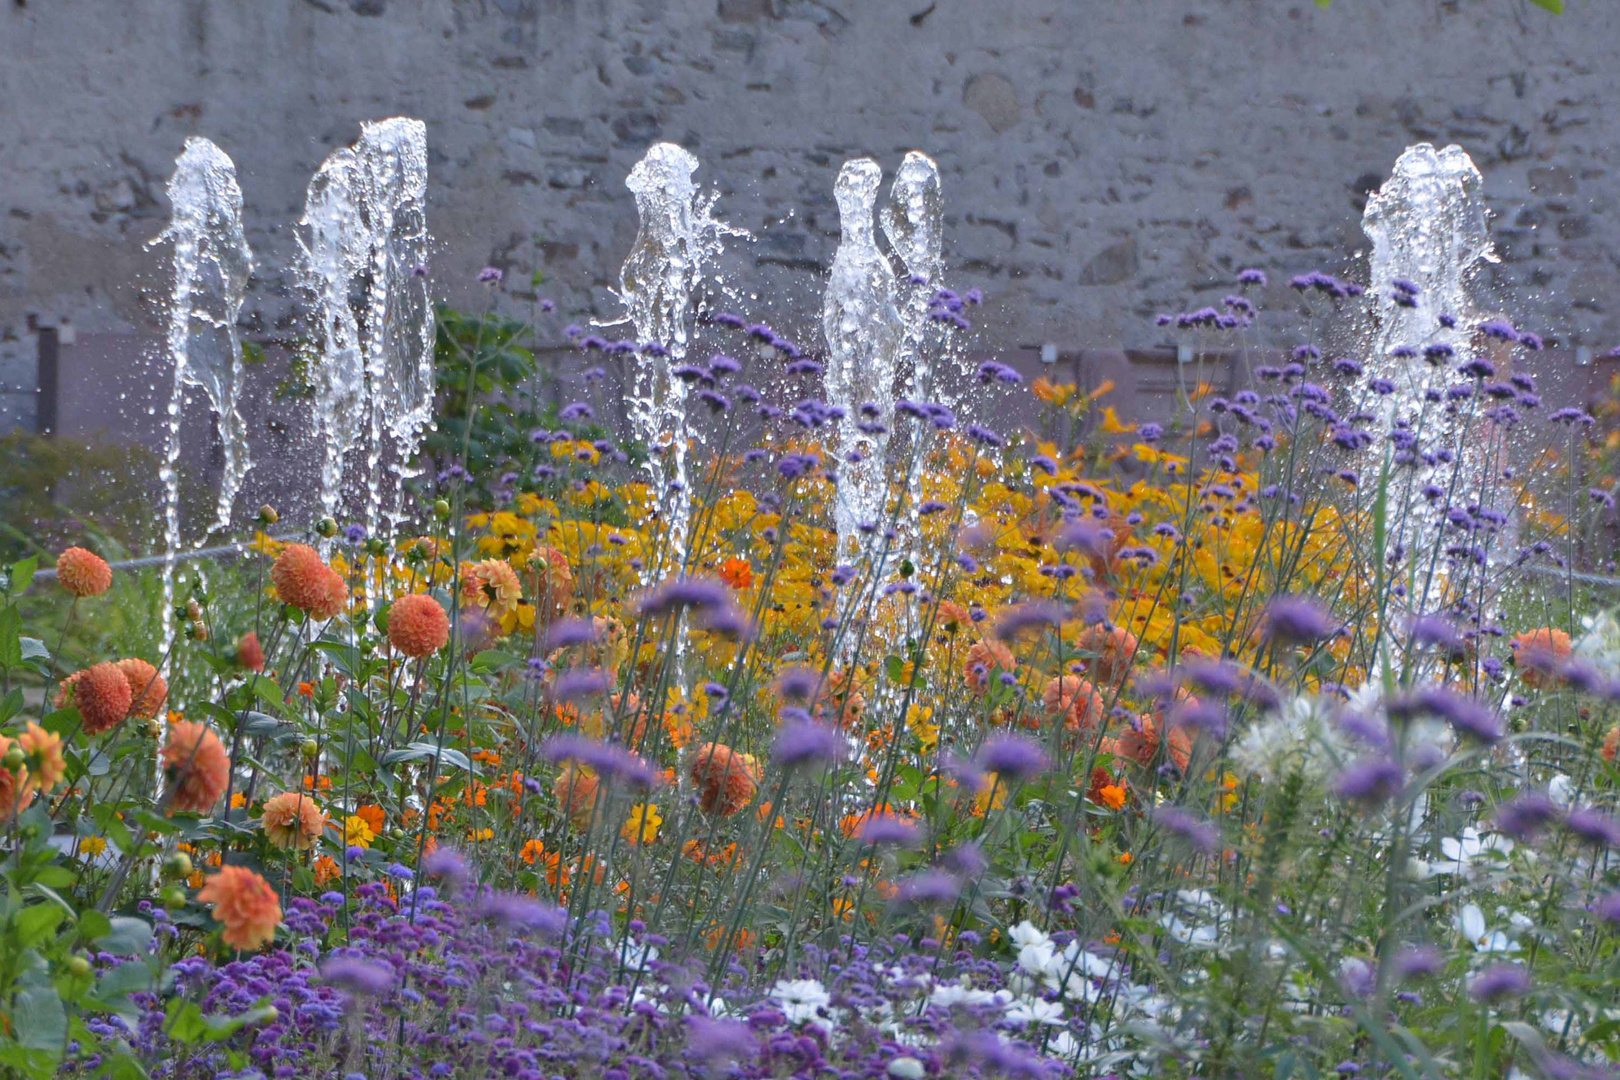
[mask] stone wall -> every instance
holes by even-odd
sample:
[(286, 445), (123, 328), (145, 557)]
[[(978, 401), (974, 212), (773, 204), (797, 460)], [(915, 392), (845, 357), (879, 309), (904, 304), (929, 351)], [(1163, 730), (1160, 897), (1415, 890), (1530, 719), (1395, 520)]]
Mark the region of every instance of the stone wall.
[(1340, 0), (1324, 12), (1306, 0), (280, 0), (0, 0), (0, 409), (15, 409), (29, 376), (28, 320), (149, 335), (164, 288), (162, 256), (144, 249), (168, 212), (162, 186), (187, 134), (207, 134), (237, 160), (260, 273), (243, 315), (251, 336), (287, 331), (294, 223), (311, 171), (364, 120), (406, 113), (428, 122), (436, 290), (455, 303), (483, 303), (474, 275), (486, 263), (507, 270), (502, 303), (525, 308), (530, 274), (541, 269), (562, 321), (617, 313), (609, 286), (635, 232), (635, 213), (622, 179), (650, 140), (678, 140), (705, 162), (699, 177), (721, 189), (720, 214), (758, 237), (730, 253), (725, 273), (751, 314), (817, 344), (820, 285), (838, 237), (831, 185), (841, 159), (871, 153), (891, 169), (914, 146), (936, 155), (945, 174), (949, 283), (983, 288), (991, 299), (979, 316), (980, 347), (1144, 348), (1163, 342), (1152, 314), (1218, 299), (1242, 265), (1273, 271), (1272, 304), (1288, 303), (1279, 280), (1308, 269), (1355, 273), (1361, 204), (1408, 142), (1460, 142), (1483, 170), (1501, 260), (1485, 283), (1504, 309), (1561, 346), (1606, 350), (1620, 340), (1620, 192), (1610, 168), (1620, 150), (1620, 6), (1593, 1), (1554, 17), (1519, 0)]

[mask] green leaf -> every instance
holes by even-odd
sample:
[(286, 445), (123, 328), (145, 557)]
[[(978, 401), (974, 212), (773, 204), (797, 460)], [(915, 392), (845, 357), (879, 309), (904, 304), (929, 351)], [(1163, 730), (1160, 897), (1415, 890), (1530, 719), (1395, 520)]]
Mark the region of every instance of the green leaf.
[(1555, 14), (1564, 14), (1564, 8), (1563, 0), (1531, 0), (1531, 2), (1540, 7)]
[(19, 638), (21, 649), (21, 654), (24, 662), (32, 662), (49, 661), (51, 652), (42, 640), (25, 636)]
[(447, 747), (442, 749), (431, 743), (425, 742), (413, 742), (402, 748), (391, 751), (383, 757), (381, 764), (386, 766), (402, 761), (438, 757), (441, 762), (455, 766), (464, 770), (476, 772), (470, 760), (460, 751)]
[(23, 1047), (60, 1054), (66, 1039), (67, 1027), (67, 1014), (60, 994), (54, 984), (40, 973), (31, 973), (29, 984), (17, 995), (13, 1027), (18, 1041)]
[(112, 929), (110, 921), (106, 915), (92, 908), (85, 911), (79, 916), (78, 925), (80, 934), (83, 939), (89, 941), (94, 941), (108, 934)]
[(10, 569), (9, 586), (10, 594), (14, 596), (20, 595), (29, 589), (38, 567), (38, 555), (28, 557), (13, 564)]
[(24, 907), (14, 918), (12, 930), (13, 940), (19, 948), (29, 948), (51, 937), (56, 927), (62, 920), (65, 914), (62, 909), (53, 904), (40, 903)]
[(0, 668), (16, 668), (22, 666), (23, 658), (21, 648), (21, 618), (17, 608), (8, 606), (0, 610)]
[(126, 916), (117, 916), (110, 919), (110, 931), (100, 939), (100, 949), (115, 955), (143, 955), (152, 939), (153, 933), (151, 925), (142, 919)]

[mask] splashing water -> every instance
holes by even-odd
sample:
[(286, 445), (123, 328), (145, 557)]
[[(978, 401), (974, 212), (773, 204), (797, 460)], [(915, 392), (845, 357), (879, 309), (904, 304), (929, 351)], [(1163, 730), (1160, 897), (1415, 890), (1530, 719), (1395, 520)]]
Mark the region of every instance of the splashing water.
[[(357, 144), (331, 153), (310, 181), (303, 218), (305, 278), (312, 293), (322, 355), (316, 373), (316, 425), (324, 447), (320, 502), (325, 513), (334, 515), (340, 504), (345, 454), (365, 440), (366, 529), (375, 536), (385, 515), (391, 528), (399, 519), (403, 481), (431, 419), (434, 385), (434, 322), (426, 270), (426, 131), (423, 122), (403, 117), (364, 124)], [(383, 461), (391, 442), (395, 450), (389, 468), (399, 480), (389, 488), (390, 507), (384, 509)]]
[(835, 194), (840, 213), (841, 234), (824, 300), (822, 324), (829, 351), (826, 379), (828, 404), (844, 410), (835, 441), (839, 477), (834, 508), (840, 558), (860, 547), (860, 524), (880, 522), (886, 488), (887, 425), (892, 422), (896, 360), (903, 333), (901, 316), (896, 306), (896, 283), (893, 268), (876, 245), (874, 211), (882, 170), (871, 158), (845, 162), (836, 181)]
[(930, 156), (911, 150), (900, 165), (881, 215), (882, 232), (909, 275), (900, 290), (903, 301), (899, 309), (903, 326), (903, 348), (899, 362), (906, 374), (906, 396), (915, 400), (928, 400), (935, 392), (931, 358), (925, 351), (930, 294), (941, 285), (943, 266), (943, 200), (938, 165)]
[(164, 455), (160, 475), (164, 490), (166, 556), (163, 576), (165, 657), (173, 634), (174, 571), (181, 540), (178, 468), (184, 388), (200, 387), (208, 397), (223, 448), (224, 464), (210, 532), (228, 528), (236, 495), (251, 464), (245, 423), (239, 410), (243, 363), (235, 324), (254, 263), (241, 223), (243, 199), (232, 160), (210, 140), (193, 136), (187, 140), (166, 189), (171, 202), (171, 224), (149, 244), (172, 240), (174, 251), (166, 346), (173, 368), (173, 386), (168, 404)]
[(621, 269), (619, 294), (642, 350), (636, 360), (628, 406), (633, 432), (648, 447), (648, 468), (656, 497), (669, 495), (667, 563), (677, 569), (684, 563), (691, 501), (687, 462), (689, 435), (686, 408), (686, 384), (671, 375), (671, 368), (684, 362), (689, 341), (687, 325), (693, 293), (705, 270), (721, 254), (722, 236), (738, 233), (711, 217), (716, 194), (700, 194), (692, 176), (700, 165), (698, 159), (674, 143), (655, 143), (627, 176), (626, 185), (635, 196), (640, 225), (633, 247)]

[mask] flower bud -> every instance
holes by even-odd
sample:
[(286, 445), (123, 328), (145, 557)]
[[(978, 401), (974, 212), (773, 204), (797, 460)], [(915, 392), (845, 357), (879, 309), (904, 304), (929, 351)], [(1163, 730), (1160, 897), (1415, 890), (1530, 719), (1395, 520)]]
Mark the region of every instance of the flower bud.
[(433, 509), (436, 517), (442, 520), (446, 520), (450, 517), (451, 511), (451, 507), (448, 501), (444, 499), (440, 499), (435, 501)]
[(337, 535), (339, 528), (337, 523), (334, 518), (328, 516), (321, 519), (315, 526), (315, 530), (318, 535), (324, 538), (331, 538)]
[(89, 975), (91, 971), (91, 965), (88, 959), (81, 955), (75, 955), (67, 962), (67, 972), (74, 977), (83, 977)]
[(14, 773), (25, 765), (25, 754), (20, 746), (13, 744), (5, 755), (3, 761), (5, 768)]
[(196, 598), (186, 600), (186, 615), (189, 620), (194, 621), (199, 621), (202, 617), (202, 609)]
[(171, 911), (177, 911), (184, 907), (187, 899), (185, 890), (175, 885), (163, 893), (163, 901), (165, 908)]
[(312, 761), (319, 755), (319, 744), (314, 738), (306, 738), (301, 745), (301, 754), (305, 760)]
[(175, 852), (165, 859), (163, 865), (163, 873), (171, 879), (183, 879), (191, 874), (194, 868), (190, 857), (184, 852)]
[(261, 506), (258, 512), (257, 519), (260, 524), (267, 526), (276, 524), (279, 520), (279, 513), (268, 503)]

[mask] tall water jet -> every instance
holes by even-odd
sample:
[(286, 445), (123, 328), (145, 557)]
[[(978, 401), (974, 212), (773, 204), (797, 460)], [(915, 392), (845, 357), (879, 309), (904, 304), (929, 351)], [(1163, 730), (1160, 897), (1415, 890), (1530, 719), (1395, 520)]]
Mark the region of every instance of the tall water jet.
[[(1482, 177), (1467, 153), (1455, 144), (1439, 150), (1424, 142), (1407, 148), (1398, 159), (1389, 179), (1367, 200), (1362, 228), (1373, 244), (1370, 265), (1372, 329), (1368, 369), (1395, 384), (1381, 436), (1388, 436), (1393, 425), (1405, 426), (1413, 445), (1396, 453), (1413, 455), (1419, 474), (1435, 478), (1460, 505), (1488, 502), (1491, 471), (1487, 459), (1502, 450), (1501, 430), (1464, 410), (1448, 410), (1435, 403), (1456, 377), (1456, 368), (1476, 358), (1476, 330), (1485, 314), (1475, 295), (1474, 275), (1481, 262), (1495, 261), (1488, 229)], [(1414, 511), (1404, 541), (1410, 550), (1427, 550), (1439, 541), (1445, 505)], [(1422, 455), (1432, 447), (1444, 450), (1438, 466)], [(1428, 597), (1413, 593), (1414, 610), (1427, 610)], [(1381, 463), (1385, 444), (1380, 436), (1374, 451)]]
[(656, 500), (667, 500), (668, 567), (677, 571), (685, 561), (691, 498), (687, 463), (689, 435), (685, 383), (672, 375), (672, 368), (684, 362), (688, 344), (688, 322), (693, 294), (705, 270), (721, 254), (721, 236), (732, 231), (712, 217), (715, 194), (701, 195), (692, 177), (700, 164), (696, 157), (673, 143), (655, 143), (631, 171), (625, 184), (635, 196), (639, 219), (638, 235), (620, 273), (619, 293), (641, 349), (635, 359), (628, 408), (632, 429), (648, 449), (648, 468)]
[(200, 387), (209, 400), (225, 459), (210, 532), (228, 528), (235, 497), (251, 464), (245, 423), (239, 409), (243, 365), (236, 324), (254, 262), (241, 224), (243, 199), (232, 160), (208, 139), (193, 136), (187, 140), (166, 189), (171, 203), (170, 225), (150, 243), (173, 242), (173, 282), (167, 316), (166, 348), (173, 368), (161, 478), (164, 489), (165, 560), (163, 576), (165, 657), (173, 632), (174, 569), (181, 542), (178, 463), (181, 451), (181, 415), (186, 387)]
[(352, 148), (341, 148), (330, 155), (310, 180), (301, 222), (306, 234), (300, 237), (306, 281), (313, 296), (314, 320), (321, 355), (310, 373), (314, 386), (314, 423), (322, 448), (320, 503), (324, 515), (336, 516), (340, 507), (345, 456), (363, 439), (366, 428), (365, 360), (361, 349), (359, 324), (350, 294), (370, 256), (359, 223), (358, 163)]
[[(427, 167), (425, 124), (415, 119), (394, 118), (363, 124), (359, 141), (328, 156), (309, 183), (302, 220), (305, 277), (312, 297), (322, 354), (314, 374), (316, 427), (323, 445), (321, 500), (323, 511), (334, 515), (340, 506), (345, 455), (364, 442), (365, 522), (369, 532), (397, 524), (403, 484), (431, 417), (434, 391), (434, 324), (426, 267), (428, 239), (425, 214)], [(384, 460), (392, 446), (391, 508), (384, 508)]]
[[(1437, 152), (1431, 144), (1423, 143), (1408, 147), (1397, 160), (1389, 180), (1367, 198), (1362, 228), (1373, 244), (1369, 270), (1377, 328), (1373, 360), (1385, 363), (1390, 349), (1404, 345), (1420, 349), (1434, 342), (1463, 347), (1479, 312), (1470, 289), (1470, 276), (1481, 261), (1494, 261), (1486, 220), (1482, 177), (1467, 153), (1455, 144)], [(1401, 299), (1410, 284), (1418, 287), (1414, 302)], [(1455, 328), (1442, 325), (1441, 314), (1455, 316)]]
[(915, 400), (926, 400), (936, 393), (932, 359), (926, 352), (926, 333), (929, 323), (929, 303), (932, 292), (940, 287), (943, 268), (943, 199), (938, 165), (932, 158), (916, 150), (907, 153), (891, 186), (889, 198), (881, 213), (881, 226), (888, 243), (909, 274), (901, 289), (899, 311), (904, 329), (900, 364), (906, 379), (906, 396)]
[(839, 479), (834, 506), (839, 559), (860, 548), (861, 526), (881, 523), (886, 487), (888, 427), (892, 422), (896, 357), (904, 331), (897, 305), (894, 269), (876, 245), (874, 210), (883, 171), (875, 161), (863, 157), (843, 164), (835, 185), (841, 231), (824, 300), (822, 326), (830, 353), (825, 377), (828, 404), (844, 410), (835, 435)]

